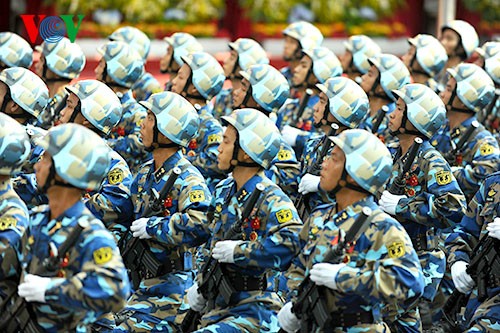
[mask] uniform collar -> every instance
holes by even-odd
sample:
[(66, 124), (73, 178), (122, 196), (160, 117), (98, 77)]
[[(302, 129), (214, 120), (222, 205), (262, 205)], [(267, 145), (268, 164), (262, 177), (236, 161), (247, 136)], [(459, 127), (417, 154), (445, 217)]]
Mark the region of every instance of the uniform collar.
[(152, 172), (156, 182), (160, 181), (165, 174), (176, 166), (182, 157), (181, 151), (177, 151), (164, 162), (162, 166), (155, 171), (153, 171), (153, 167), (151, 168), (151, 172)]
[(234, 195), (236, 198), (239, 204), (241, 204), (245, 202), (249, 196), (255, 189), (258, 183), (261, 183), (265, 177), (264, 171), (262, 169), (258, 172), (244, 184), (244, 186), (237, 191)]

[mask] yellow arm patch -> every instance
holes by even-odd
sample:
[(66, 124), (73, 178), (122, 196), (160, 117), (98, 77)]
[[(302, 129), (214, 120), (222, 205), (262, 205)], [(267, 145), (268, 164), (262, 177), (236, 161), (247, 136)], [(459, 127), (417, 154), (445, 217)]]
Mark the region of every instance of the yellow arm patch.
[(489, 155), (494, 153), (495, 149), (496, 148), (487, 143), (485, 143), (480, 146), (480, 155), (484, 156)]
[(282, 149), (282, 150), (279, 151), (277, 156), (279, 161), (290, 160), (292, 157), (292, 153), (290, 151)]
[(220, 143), (222, 142), (222, 138), (221, 135), (217, 134), (212, 134), (208, 136), (208, 144), (210, 145), (216, 143)]
[(189, 193), (189, 198), (191, 202), (200, 202), (205, 200), (205, 195), (203, 190), (194, 190), (190, 192)]
[(113, 168), (108, 174), (108, 182), (112, 185), (118, 184), (122, 182), (124, 177), (124, 171), (119, 168)]
[(388, 256), (393, 259), (399, 258), (405, 255), (406, 252), (404, 243), (402, 242), (393, 242), (391, 243), (386, 245), (386, 246), (388, 250)]
[(99, 265), (105, 264), (111, 260), (113, 256), (113, 252), (111, 248), (112, 247), (103, 247), (98, 249), (93, 252), (94, 261)]
[(445, 171), (443, 170), (436, 173), (436, 180), (438, 185), (446, 185), (452, 182), (452, 176), (450, 171)]
[(3, 231), (12, 227), (16, 227), (17, 223), (17, 221), (15, 218), (8, 216), (6, 217), (4, 217), (0, 218), (0, 231)]
[(285, 223), (291, 220), (292, 220), (293, 216), (291, 209), (281, 209), (283, 210), (279, 210), (276, 214), (277, 219), (279, 223)]

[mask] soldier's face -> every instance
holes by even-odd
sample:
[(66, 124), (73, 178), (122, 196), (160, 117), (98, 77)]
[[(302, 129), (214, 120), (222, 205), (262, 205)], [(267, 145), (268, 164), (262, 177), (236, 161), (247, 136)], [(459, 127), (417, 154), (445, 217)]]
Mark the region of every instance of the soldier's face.
[(472, 58), (476, 58), (475, 59), (473, 63), (482, 68), (484, 68), (485, 62), (485, 61), (484, 57), (479, 54), (480, 53), (474, 52)]
[[(400, 98), (399, 97), (396, 103), (396, 107), (394, 111), (390, 113), (388, 126), (391, 131), (396, 131), (401, 127), (402, 121), (403, 116), (406, 108), (406, 103)], [(408, 126), (408, 121), (407, 124)]]
[(40, 55), (39, 59), (34, 65), (35, 73), (40, 77), (42, 77), (43, 73), (43, 66), (45, 62), (45, 58), (43, 54), (40, 53)]
[(456, 49), (460, 41), (460, 38), (458, 34), (454, 31), (450, 29), (444, 29), (444, 30), (441, 35), (439, 40), (444, 47), (446, 51), (448, 56), (450, 57), (455, 55)]
[(168, 67), (171, 62), (171, 66), (170, 71), (174, 72), (174, 73), (178, 71), (180, 67), (175, 60), (172, 60), (173, 54), (173, 50), (172, 46), (168, 45), (166, 54), (160, 59), (160, 71), (165, 72), (170, 69), (168, 69)]
[[(2, 105), (5, 98), (9, 90), (7, 85), (5, 83), (1, 82), (0, 83), (0, 105)], [(12, 99), (11, 101), (10, 99), (9, 101), (6, 105), (5, 109), (3, 110), (2, 111), (8, 114), (10, 113), (13, 103)]]
[(154, 113), (149, 110), (148, 109), (147, 116), (143, 121), (141, 124), (140, 135), (143, 145), (147, 148), (151, 147), (153, 143), (154, 127), (156, 123), (156, 119)]
[(379, 75), (379, 71), (376, 66), (371, 66), (368, 72), (366, 73), (361, 77), (362, 79), (360, 86), (367, 93), (369, 93), (377, 80)]
[[(226, 58), (223, 64), (224, 73), (226, 77), (229, 77), (237, 64), (238, 57), (238, 53), (234, 50), (231, 50), (229, 57)], [(239, 76), (238, 70), (235, 71), (236, 76)]]
[[(456, 87), (456, 81), (451, 75), (448, 80), (445, 88), (440, 94), (440, 96), (447, 109), (452, 108), (448, 104), (449, 101), (452, 95), (452, 94)], [(463, 103), (460, 101), (458, 97), (453, 98), (452, 106), (455, 107), (460, 108), (465, 107)]]
[(295, 39), (289, 36), (285, 36), (284, 39), (284, 46), (283, 57), (285, 61), (289, 61), (293, 59), (295, 54), (300, 47), (298, 40)]
[(347, 50), (346, 50), (344, 54), (339, 57), (339, 60), (342, 66), (344, 72), (347, 72), (351, 64), (353, 57), (351, 52)]
[(223, 135), (223, 139), (218, 148), (219, 153), (217, 157), (218, 167), (221, 170), (228, 170), (231, 166), (231, 161), (233, 154), (234, 148), (234, 144), (236, 140), (237, 136), (237, 131), (232, 125), (228, 125)]
[(94, 71), (96, 76), (96, 80), (98, 80), (102, 82), (104, 82), (103, 77), (104, 79), (104, 73), (106, 69), (106, 63), (104, 57), (102, 57), (99, 62)]
[(414, 57), (415, 57), (416, 53), (416, 47), (412, 45), (411, 45), (406, 53), (402, 56), (402, 60), (403, 62), (410, 71), (411, 69), (411, 62)]
[(313, 117), (315, 125), (316, 124), (321, 124), (324, 114), (325, 111), (328, 112), (329, 116), (331, 116), (330, 112), (326, 108), (328, 104), (328, 97), (322, 91), (319, 95), (319, 99), (317, 103), (315, 104), (313, 108), (314, 112)]
[(246, 95), (248, 92), (251, 86), (249, 81), (245, 79), (244, 78), (241, 82), (241, 86), (237, 89), (233, 89), (232, 94), (233, 104), (233, 108), (237, 108), (241, 107)]
[(189, 66), (187, 64), (183, 64), (179, 70), (176, 77), (172, 80), (172, 87), (171, 91), (178, 94), (181, 94), (191, 74), (191, 70)]
[(76, 106), (78, 105), (79, 99), (75, 94), (71, 93), (69, 93), (69, 95), (66, 101), (66, 103), (65, 107), (61, 110), (60, 115), (59, 122), (62, 123), (68, 123), (70, 120), (72, 115), (75, 110)]
[(34, 168), (38, 188), (43, 188), (47, 180), (47, 178), (49, 174), (52, 163), (52, 158), (50, 154), (46, 151), (45, 151), (40, 157), (38, 161), (35, 163)]
[(307, 75), (308, 71), (311, 69), (312, 65), (312, 61), (310, 57), (305, 55), (301, 58), (301, 59), (299, 63), (294, 69), (294, 73), (292, 79), (292, 83), (295, 85), (299, 85), (305, 82)]
[(332, 151), (330, 156), (322, 163), (322, 169), (320, 173), (320, 188), (326, 191), (330, 191), (334, 189), (338, 184), (340, 180), (344, 168), (345, 162), (345, 155), (341, 149), (337, 146), (335, 146)]

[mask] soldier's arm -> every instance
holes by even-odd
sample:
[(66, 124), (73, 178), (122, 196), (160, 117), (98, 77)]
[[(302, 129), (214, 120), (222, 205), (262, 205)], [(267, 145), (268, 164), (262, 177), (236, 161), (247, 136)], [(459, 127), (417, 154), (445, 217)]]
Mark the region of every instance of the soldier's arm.
[(127, 155), (132, 156), (136, 158), (142, 158), (146, 153), (144, 149), (144, 145), (140, 139), (140, 126), (142, 122), (146, 117), (147, 113), (139, 106), (135, 106), (131, 111), (133, 113), (133, 117), (128, 125), (129, 128), (125, 129), (127, 131), (126, 135), (120, 137), (115, 140), (113, 144), (113, 149), (119, 153), (123, 152)]
[(29, 221), (28, 214), (26, 208), (23, 203), (12, 201), (7, 202), (11, 207), (6, 213), (0, 216), (0, 281), (3, 281), (20, 273), (19, 257), (21, 253), (21, 238), (26, 231)]

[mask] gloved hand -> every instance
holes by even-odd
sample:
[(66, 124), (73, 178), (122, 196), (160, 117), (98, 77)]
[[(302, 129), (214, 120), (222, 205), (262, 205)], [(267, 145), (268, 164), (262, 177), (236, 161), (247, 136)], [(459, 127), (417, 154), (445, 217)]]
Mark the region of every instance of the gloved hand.
[(405, 199), (408, 197), (405, 195), (399, 195), (391, 194), (389, 191), (385, 190), (382, 195), (379, 201), (379, 206), (387, 213), (391, 215), (395, 215), (396, 213), (396, 208), (398, 204), (398, 203), (401, 199)]
[(466, 271), (468, 263), (461, 261), (456, 261), (451, 267), (451, 273), (453, 282), (458, 291), (465, 294), (472, 290), (474, 286), (474, 282), (470, 275)]
[(451, 172), (454, 173), (458, 170), (462, 169), (464, 167), (458, 166), (451, 166)]
[(495, 238), (500, 240), (500, 217), (496, 217), (493, 222), (489, 223), (486, 228), (488, 231), (488, 236)]
[(36, 302), (45, 303), (45, 293), (48, 285), (51, 281), (51, 278), (38, 276), (39, 275), (26, 274), (24, 281), (18, 287), (18, 296), (25, 298), (26, 301), (31, 302)]
[(224, 241), (220, 241), (216, 243), (214, 248), (212, 252), (212, 257), (222, 263), (234, 263), (234, 251), (235, 247), (244, 242), (240, 240), (237, 241), (233, 240), (226, 240)]
[(206, 305), (207, 301), (203, 296), (203, 295), (198, 292), (198, 285), (199, 284), (195, 283), (187, 290), (187, 297), (188, 303), (191, 309), (195, 311), (200, 312)]
[(290, 146), (294, 147), (296, 144), (297, 136), (301, 134), (303, 132), (302, 131), (294, 127), (287, 125), (285, 125), (282, 130), (281, 133), (284, 141), (288, 143)]
[(300, 328), (300, 321), (292, 312), (292, 303), (288, 301), (281, 309), (278, 314), (278, 320), (280, 327), (284, 330), (289, 333), (293, 333), (298, 331)]
[(133, 221), (131, 226), (130, 227), (130, 231), (132, 232), (133, 236), (134, 237), (142, 239), (148, 239), (153, 238), (146, 232), (147, 223), (149, 219), (147, 218), (140, 218), (134, 221)]
[(336, 278), (340, 269), (347, 265), (343, 263), (338, 264), (322, 263), (318, 263), (314, 264), (310, 272), (310, 279), (319, 286), (323, 285), (333, 290), (337, 290)]
[(298, 192), (303, 195), (307, 194), (308, 193), (316, 192), (319, 190), (320, 176), (316, 176), (308, 173), (303, 176), (301, 180), (298, 188)]

